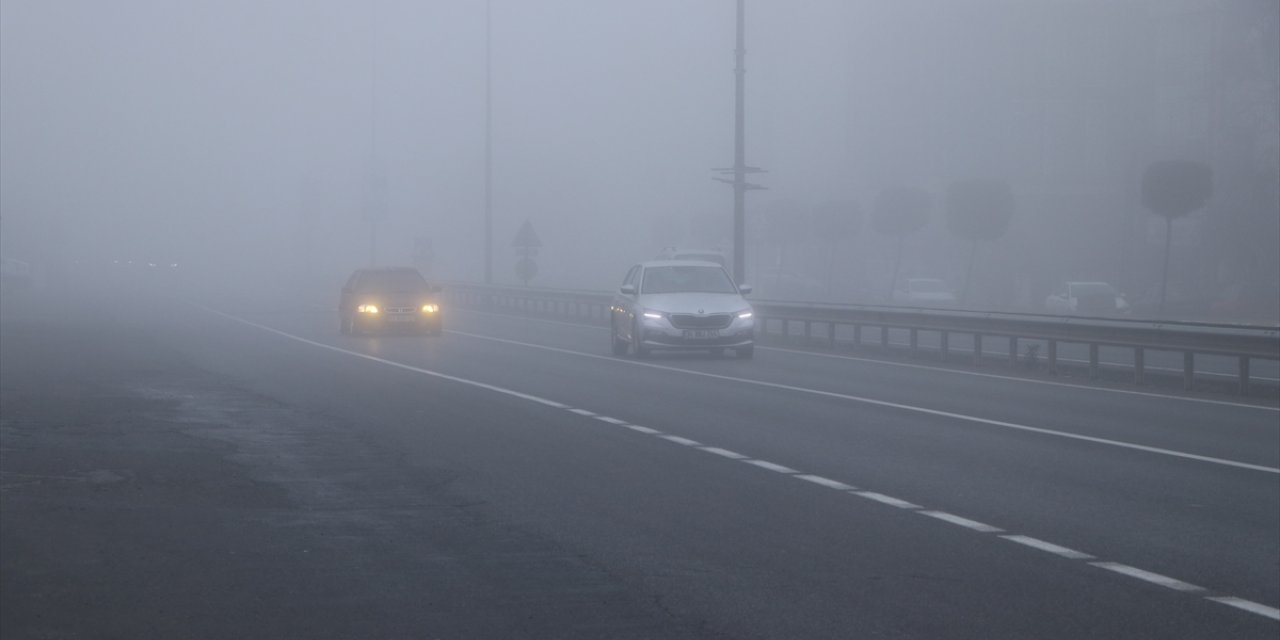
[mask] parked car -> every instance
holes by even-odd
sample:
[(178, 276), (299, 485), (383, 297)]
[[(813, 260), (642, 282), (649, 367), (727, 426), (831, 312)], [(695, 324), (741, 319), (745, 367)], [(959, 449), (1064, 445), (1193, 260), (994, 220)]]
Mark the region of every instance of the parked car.
[(754, 321), (752, 308), (742, 296), (752, 291), (749, 285), (736, 285), (722, 265), (709, 261), (659, 260), (640, 263), (631, 267), (611, 305), (611, 342), (614, 355), (623, 355), (629, 351), (638, 357), (645, 357), (653, 350), (708, 350), (716, 356), (730, 348), (738, 358), (752, 358), (754, 351)]
[(1055, 313), (1091, 315), (1111, 315), (1127, 313), (1129, 309), (1129, 304), (1122, 294), (1118, 293), (1112, 285), (1104, 282), (1086, 282), (1070, 281), (1064, 283), (1052, 294), (1045, 299), (1045, 310)]
[(340, 331), (344, 334), (404, 330), (437, 334), (442, 331), (442, 313), (439, 297), (439, 287), (430, 286), (418, 271), (411, 267), (360, 268), (351, 275), (342, 290), (339, 303)]
[(957, 295), (944, 280), (935, 278), (906, 278), (894, 291), (892, 295), (892, 302), (923, 306), (951, 306), (957, 304)]

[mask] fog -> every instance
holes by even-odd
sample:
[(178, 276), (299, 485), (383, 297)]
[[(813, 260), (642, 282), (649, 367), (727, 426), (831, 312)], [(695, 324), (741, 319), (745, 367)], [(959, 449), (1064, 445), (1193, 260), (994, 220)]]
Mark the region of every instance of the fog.
[[(905, 186), (929, 192), (931, 205), (923, 229), (903, 235), (899, 277), (942, 277), (975, 309), (1041, 310), (1045, 296), (1067, 279), (1110, 281), (1137, 305), (1148, 304), (1161, 281), (1166, 221), (1143, 206), (1143, 174), (1154, 161), (1186, 160), (1210, 167), (1213, 191), (1205, 206), (1173, 222), (1169, 274), (1170, 315), (1275, 323), (1280, 314), (1280, 5), (1275, 0), (803, 0), (746, 0), (746, 160), (768, 171), (749, 178), (767, 188), (747, 193), (746, 279), (776, 297), (883, 304), (890, 293), (899, 242), (873, 225), (878, 195)], [(434, 281), (482, 281), (484, 274), (486, 99), (486, 5), (485, 0), (222, 2), (4, 0), (0, 7), (0, 252), (31, 264), (45, 283), (101, 274), (123, 260), (177, 265), (191, 286), (237, 286), (247, 280), (337, 288), (350, 269), (369, 264), (418, 264)], [(542, 240), (534, 286), (606, 290), (616, 286), (631, 263), (652, 258), (665, 246), (731, 248), (733, 194), (712, 169), (732, 166), (734, 150), (734, 0), (490, 0), (493, 281), (518, 283), (512, 239), (527, 219)], [(1007, 227), (976, 243), (949, 230), (947, 192), (970, 179), (1006, 184), (1013, 204)], [(369, 211), (385, 213), (371, 257)], [(414, 255), (415, 239), (431, 244), (430, 260)]]

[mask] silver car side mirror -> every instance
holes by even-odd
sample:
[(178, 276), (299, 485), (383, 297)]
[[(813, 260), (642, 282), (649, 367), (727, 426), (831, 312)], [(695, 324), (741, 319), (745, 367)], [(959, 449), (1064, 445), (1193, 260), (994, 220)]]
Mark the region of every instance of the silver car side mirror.
[(625, 295), (633, 295), (636, 293), (636, 289), (634, 285), (627, 284), (620, 287), (620, 292)]

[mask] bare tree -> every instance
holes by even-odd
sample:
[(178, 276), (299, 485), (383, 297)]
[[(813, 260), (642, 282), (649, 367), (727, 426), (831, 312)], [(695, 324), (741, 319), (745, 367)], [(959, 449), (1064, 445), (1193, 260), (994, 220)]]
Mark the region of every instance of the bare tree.
[(968, 302), (970, 293), (970, 283), (979, 240), (993, 241), (1000, 238), (1006, 231), (1014, 210), (1014, 200), (1009, 186), (1006, 182), (995, 180), (966, 180), (952, 183), (947, 192), (948, 228), (950, 232), (972, 242), (971, 253), (960, 298)]
[(879, 233), (897, 237), (897, 249), (891, 278), (889, 282), (889, 296), (891, 297), (898, 280), (903, 253), (905, 237), (921, 230), (927, 225), (932, 204), (932, 199), (929, 193), (923, 189), (906, 187), (891, 187), (883, 190), (877, 195), (873, 207), (873, 228)]
[(1145, 207), (1166, 219), (1166, 242), (1163, 260), (1162, 279), (1159, 307), (1160, 312), (1164, 311), (1167, 293), (1168, 271), (1171, 243), (1172, 223), (1175, 218), (1183, 217), (1203, 207), (1212, 194), (1212, 170), (1203, 163), (1181, 160), (1154, 162), (1145, 171), (1142, 182), (1142, 202)]

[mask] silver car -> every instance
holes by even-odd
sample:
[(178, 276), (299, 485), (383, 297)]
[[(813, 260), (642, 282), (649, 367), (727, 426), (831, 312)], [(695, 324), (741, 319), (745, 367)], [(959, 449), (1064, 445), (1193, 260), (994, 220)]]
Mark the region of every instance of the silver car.
[(628, 272), (611, 306), (611, 337), (613, 354), (622, 355), (630, 351), (638, 357), (645, 357), (653, 350), (708, 350), (716, 356), (731, 348), (740, 359), (753, 357), (755, 322), (752, 309), (742, 296), (751, 292), (749, 285), (736, 285), (722, 266), (713, 262), (685, 260), (656, 260), (634, 265)]

